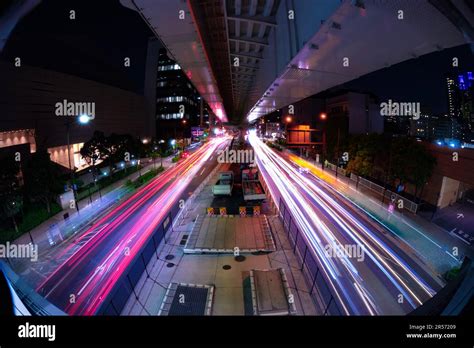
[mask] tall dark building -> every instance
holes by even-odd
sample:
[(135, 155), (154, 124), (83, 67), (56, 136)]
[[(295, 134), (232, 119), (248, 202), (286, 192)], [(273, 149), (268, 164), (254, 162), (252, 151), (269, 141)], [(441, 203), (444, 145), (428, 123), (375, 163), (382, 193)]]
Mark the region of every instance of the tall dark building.
[[(168, 57), (166, 49), (162, 48), (159, 52), (156, 83), (156, 126), (157, 138), (163, 139), (191, 137), (191, 127), (200, 125), (200, 106), (201, 100), (199, 94), (190, 81), (177, 62)], [(204, 104), (205, 114), (207, 114), (208, 107)]]
[(474, 79), (473, 72), (461, 72), (453, 74), (447, 77), (448, 100), (449, 112), (449, 116), (457, 121), (462, 128), (461, 135), (461, 140), (468, 142), (474, 142)]

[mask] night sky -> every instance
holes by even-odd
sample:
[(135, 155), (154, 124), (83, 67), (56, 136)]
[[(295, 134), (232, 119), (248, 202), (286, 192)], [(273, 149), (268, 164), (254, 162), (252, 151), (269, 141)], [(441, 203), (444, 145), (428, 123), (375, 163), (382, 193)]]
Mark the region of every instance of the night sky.
[(422, 109), (427, 106), (435, 114), (442, 114), (447, 112), (447, 95), (446, 74), (453, 72), (452, 65), (453, 56), (459, 58), (459, 71), (474, 71), (474, 47), (467, 45), (460, 46), (429, 54), (418, 58), (403, 62), (388, 68), (369, 74), (345, 84), (340, 87), (351, 89), (351, 88), (370, 91), (383, 100), (389, 99), (408, 102), (420, 102)]
[[(139, 93), (143, 93), (146, 54), (148, 38), (154, 35), (136, 12), (122, 6), (117, 0), (67, 0), (46, 0), (20, 22), (10, 38), (5, 49), (0, 58), (10, 60), (18, 56), (26, 64), (63, 72), (109, 84)], [(445, 113), (447, 109), (445, 74), (451, 70), (452, 56), (459, 57), (460, 70), (474, 70), (474, 57), (470, 46), (464, 45), (459, 47), (437, 52), (381, 70), (345, 84), (341, 87), (372, 92), (383, 100), (389, 99), (412, 102), (419, 102), (436, 114)], [(123, 65), (124, 57), (131, 57), (131, 67), (126, 69)], [(70, 20), (68, 12), (73, 8), (76, 12), (76, 20)]]
[[(109, 84), (139, 93), (143, 93), (145, 66), (148, 38), (154, 35), (137, 12), (122, 6), (118, 0), (43, 0), (41, 4), (19, 22), (0, 57), (4, 60), (11, 60), (15, 57), (21, 57), (24, 64), (58, 71)], [(124, 57), (131, 57), (131, 66), (127, 69), (123, 64)], [(76, 10), (76, 20), (69, 20), (69, 10)]]

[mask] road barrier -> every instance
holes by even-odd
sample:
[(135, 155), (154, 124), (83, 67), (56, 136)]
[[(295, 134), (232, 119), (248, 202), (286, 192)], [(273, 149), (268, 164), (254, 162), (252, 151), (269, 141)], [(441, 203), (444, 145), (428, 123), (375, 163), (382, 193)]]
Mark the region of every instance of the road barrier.
[(405, 209), (415, 214), (416, 214), (419, 206), (420, 205), (398, 194), (366, 179), (351, 173), (350, 180), (356, 184), (356, 187), (362, 186), (369, 189), (377, 194), (381, 197), (382, 202), (390, 202), (394, 203), (397, 207), (401, 206), (401, 209)]
[(197, 196), (209, 181), (217, 172), (222, 167), (218, 165), (195, 190), (192, 195), (187, 198), (184, 207), (181, 203), (181, 198), (173, 205), (169, 213), (160, 223), (146, 243), (136, 255), (132, 256), (133, 260), (126, 269), (114, 286), (113, 290), (105, 300), (99, 309), (97, 314), (106, 315), (120, 315), (130, 296), (134, 294), (137, 299), (138, 297), (135, 291), (135, 287), (145, 271), (148, 276), (148, 272), (147, 265), (155, 253), (156, 259), (160, 260), (158, 252), (158, 248), (163, 239), (166, 244), (166, 235), (173, 227), (174, 222), (178, 223), (183, 220), (190, 204), (193, 204)]
[(310, 294), (315, 302), (321, 305), (323, 309), (323, 315), (346, 315), (340, 310), (340, 306), (337, 302), (325, 278), (320, 270), (319, 263), (305, 242), (305, 238), (301, 236), (300, 231), (294, 221), (290, 211), (280, 197), (279, 206), (279, 214), (291, 245), (293, 248), (293, 252), (297, 257), (299, 263), (301, 264), (300, 269), (302, 271), (310, 285)]
[[(397, 207), (402, 207), (398, 209), (405, 209), (415, 214), (416, 214), (419, 206), (420, 205), (388, 189), (369, 180), (359, 176), (353, 173), (350, 173), (349, 182), (355, 184), (356, 187), (362, 186), (366, 188), (379, 195), (382, 202), (391, 202)], [(347, 177), (345, 169), (338, 168), (338, 173), (345, 177)], [(336, 165), (328, 163), (327, 167), (331, 170), (335, 172)]]

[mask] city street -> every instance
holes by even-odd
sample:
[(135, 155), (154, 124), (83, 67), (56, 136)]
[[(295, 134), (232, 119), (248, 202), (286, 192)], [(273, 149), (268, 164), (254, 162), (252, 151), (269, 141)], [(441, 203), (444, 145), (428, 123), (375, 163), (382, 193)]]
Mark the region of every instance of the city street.
[[(95, 234), (60, 267), (38, 286), (37, 290), (60, 308), (71, 314), (93, 315), (100, 306), (101, 302), (111, 290), (117, 280), (151, 233), (166, 216), (173, 205), (177, 204), (179, 200), (186, 191), (193, 191), (189, 185), (195, 177), (205, 170), (210, 171), (213, 167), (206, 164), (212, 154), (226, 142), (222, 137), (211, 141), (196, 151), (176, 166), (168, 170), (145, 186), (139, 189), (135, 194), (98, 221), (88, 230)], [(69, 301), (72, 294), (77, 298), (75, 304)], [(83, 238), (87, 238), (88, 233), (84, 233)], [(214, 158), (212, 163), (216, 163)]]
[[(433, 296), (440, 287), (439, 280), (434, 279), (386, 235), (390, 233), (384, 227), (373, 222), (356, 207), (315, 178), (299, 172), (298, 168), (278, 155), (261, 142), (252, 132), (249, 139), (256, 152), (258, 164), (266, 180), (269, 180), (273, 198), (277, 202), (281, 199), (287, 204), (296, 223), (303, 233), (307, 243), (312, 246), (312, 251), (317, 257), (334, 292), (347, 314), (406, 314)], [(348, 245), (358, 246), (363, 252), (364, 260), (355, 255), (346, 255), (333, 257), (326, 252), (326, 246), (336, 249)]]

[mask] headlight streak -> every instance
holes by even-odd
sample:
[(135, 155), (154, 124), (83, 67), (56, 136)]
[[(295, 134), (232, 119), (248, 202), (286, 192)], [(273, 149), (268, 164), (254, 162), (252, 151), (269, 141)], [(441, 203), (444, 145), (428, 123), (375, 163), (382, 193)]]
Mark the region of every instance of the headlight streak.
[[(179, 197), (185, 188), (196, 175), (203, 163), (208, 160), (217, 147), (227, 139), (219, 139), (212, 140), (209, 147), (204, 151), (193, 154), (185, 168), (178, 172), (179, 179), (172, 182), (158, 198), (153, 202), (140, 219), (132, 228), (133, 233), (135, 233), (137, 238), (130, 238), (126, 244), (118, 250), (117, 248), (107, 257), (106, 263), (111, 259), (111, 264), (107, 269), (116, 269), (101, 281), (103, 289), (99, 295), (78, 297), (78, 301), (69, 308), (68, 313), (74, 313), (85, 304), (85, 309), (81, 309), (82, 314), (91, 315), (97, 311), (101, 303), (101, 299), (106, 297), (120, 277), (121, 273), (119, 270), (126, 269), (129, 264), (147, 241), (157, 226), (162, 220), (173, 204)], [(123, 249), (128, 247), (130, 256), (123, 258)], [(90, 293), (95, 290), (90, 281), (88, 285)], [(97, 274), (92, 274), (93, 279)], [(90, 300), (95, 298), (95, 302)], [(120, 268), (116, 266), (120, 264)]]
[[(351, 303), (350, 297), (339, 279), (334, 276), (342, 276), (334, 262), (327, 262), (328, 258), (321, 249), (321, 240), (315, 236), (316, 232), (311, 224), (316, 227), (317, 231), (324, 240), (335, 247), (343, 244), (331, 231), (326, 224), (317, 217), (312, 206), (316, 203), (338, 227), (342, 229), (363, 251), (404, 297), (413, 309), (423, 302), (387, 260), (398, 266), (431, 298), (436, 292), (408, 266), (392, 249), (360, 222), (348, 211), (320, 188), (309, 178), (300, 173), (294, 166), (270, 149), (252, 132), (249, 139), (256, 153), (257, 161), (268, 173), (267, 181), (275, 183), (275, 188), (270, 185), (270, 192), (277, 203), (279, 193), (291, 211), (297, 225), (320, 261), (330, 274), (329, 280), (338, 297), (344, 297), (344, 301)], [(370, 315), (381, 313), (362, 284), (363, 279), (350, 259), (344, 255), (340, 260), (342, 265), (354, 281), (355, 290)], [(355, 306), (349, 306), (357, 314), (361, 312)], [(342, 290), (344, 296), (339, 296), (339, 289)], [(339, 285), (337, 288), (331, 278)]]
[[(60, 298), (75, 294), (75, 303), (67, 302), (64, 309), (70, 314), (89, 315), (95, 314), (124, 272), (166, 216), (170, 209), (183, 193), (189, 183), (196, 177), (197, 173), (213, 152), (224, 144), (229, 139), (222, 138), (211, 140), (187, 158), (165, 172), (145, 185), (119, 205), (96, 222), (78, 241), (96, 230), (96, 233), (38, 287), (39, 292), (44, 289), (45, 297)], [(74, 280), (73, 287), (65, 287), (66, 280)], [(106, 248), (104, 252), (100, 252), (101, 248)], [(91, 268), (96, 263), (97, 267)]]

